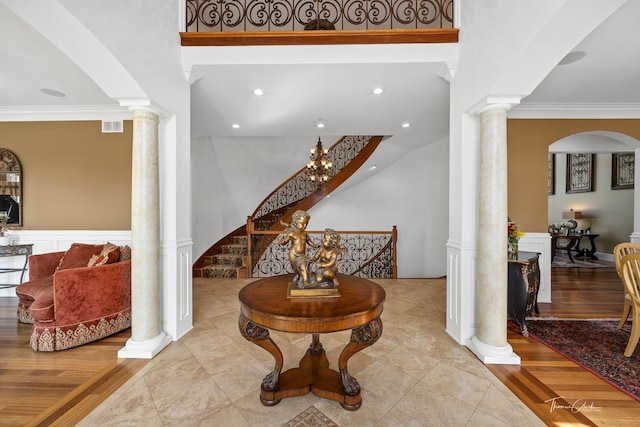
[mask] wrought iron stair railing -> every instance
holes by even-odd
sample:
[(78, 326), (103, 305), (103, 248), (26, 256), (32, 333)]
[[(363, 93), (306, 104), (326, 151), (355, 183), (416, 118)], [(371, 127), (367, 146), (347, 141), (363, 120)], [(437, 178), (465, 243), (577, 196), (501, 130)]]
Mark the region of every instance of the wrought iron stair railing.
[[(375, 278), (380, 279), (397, 278), (397, 257), (396, 253), (397, 241), (397, 230), (394, 225), (392, 231), (337, 231), (341, 236), (341, 244), (345, 247), (345, 251), (336, 264), (339, 273), (365, 278)], [(266, 230), (257, 230), (249, 217), (247, 228), (250, 239), (249, 248), (261, 247), (257, 250), (248, 250), (252, 260), (251, 265), (255, 266), (250, 276), (263, 278), (290, 273), (294, 273), (288, 256), (288, 247), (279, 245), (277, 238), (282, 231)], [(306, 231), (319, 247), (322, 239), (323, 231)], [(268, 242), (267, 248), (262, 248), (261, 242)]]

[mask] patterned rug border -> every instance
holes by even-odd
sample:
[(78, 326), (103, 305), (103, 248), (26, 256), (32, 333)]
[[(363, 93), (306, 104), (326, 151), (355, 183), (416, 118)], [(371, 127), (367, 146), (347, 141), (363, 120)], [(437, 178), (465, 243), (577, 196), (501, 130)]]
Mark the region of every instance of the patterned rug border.
[(283, 425), (282, 427), (340, 427), (314, 406), (311, 406)]
[(568, 257), (561, 255), (556, 255), (551, 265), (552, 267), (561, 268), (615, 268), (615, 263), (611, 261), (599, 259), (595, 260), (579, 258), (574, 258), (575, 262), (571, 262)]
[[(568, 354), (553, 346), (553, 344), (536, 335), (536, 333), (529, 330), (529, 336), (546, 347), (554, 351), (566, 359), (571, 361), (587, 371), (591, 373), (611, 386), (627, 395), (635, 400), (640, 402), (640, 395), (636, 395), (622, 387), (621, 385), (615, 383), (614, 380), (609, 378)], [(529, 318), (528, 320), (537, 320), (541, 323), (545, 321), (574, 322), (586, 321), (608, 323), (613, 324), (616, 328), (620, 319), (571, 319), (549, 318)], [(631, 325), (631, 321), (627, 321), (627, 323), (623, 329), (630, 329)], [(604, 359), (608, 360), (605, 355), (599, 352)], [(518, 326), (511, 322), (513, 328)], [(531, 327), (531, 322), (527, 324)]]
[(548, 321), (552, 320), (565, 321), (612, 321), (619, 322), (621, 318), (569, 318), (549, 316), (547, 317), (534, 316), (525, 318), (527, 322), (532, 321)]

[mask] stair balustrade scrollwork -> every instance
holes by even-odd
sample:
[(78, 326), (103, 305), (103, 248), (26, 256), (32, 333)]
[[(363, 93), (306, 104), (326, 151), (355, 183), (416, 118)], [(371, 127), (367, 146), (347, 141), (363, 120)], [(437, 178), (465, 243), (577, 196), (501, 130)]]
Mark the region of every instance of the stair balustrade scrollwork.
[[(270, 216), (271, 213), (277, 212), (302, 200), (310, 195), (317, 190), (316, 185), (310, 181), (306, 173), (306, 168), (302, 168), (294, 175), (265, 199), (252, 215), (252, 217), (256, 224), (256, 229), (265, 230), (279, 221), (278, 215)], [(367, 145), (371, 140), (373, 136), (350, 135), (343, 137), (330, 147), (326, 156), (328, 161), (333, 162), (333, 167), (328, 174), (330, 178), (334, 176), (354, 159)]]
[(322, 22), (327, 26), (339, 30), (453, 28), (453, 0), (186, 0), (186, 32), (277, 31), (293, 31), (304, 30), (307, 23)]
[[(336, 263), (338, 273), (364, 278), (376, 278), (380, 279), (397, 277), (396, 256), (397, 229), (395, 225), (391, 231), (340, 231), (341, 243), (345, 248), (345, 252)], [(257, 230), (251, 233), (252, 243), (251, 247), (261, 249), (251, 251), (252, 263), (255, 267), (252, 272), (252, 276), (261, 278), (293, 273), (286, 246), (280, 246), (276, 240), (279, 232)], [(322, 231), (306, 231), (316, 244), (320, 246), (323, 233)], [(269, 242), (266, 249), (260, 248), (265, 241)]]

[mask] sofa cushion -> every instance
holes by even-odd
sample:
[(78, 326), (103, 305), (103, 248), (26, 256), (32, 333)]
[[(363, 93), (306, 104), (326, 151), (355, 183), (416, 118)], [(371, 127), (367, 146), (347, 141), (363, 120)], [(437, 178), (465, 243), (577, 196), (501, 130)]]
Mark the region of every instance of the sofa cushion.
[(78, 243), (73, 243), (71, 247), (64, 254), (56, 270), (61, 270), (82, 267), (86, 267), (91, 257), (100, 253), (105, 246), (102, 244), (97, 245)]
[(100, 253), (92, 256), (87, 264), (88, 267), (103, 265), (113, 263), (118, 261), (120, 256), (120, 247), (111, 243), (106, 243)]
[(48, 276), (27, 282), (16, 287), (16, 294), (23, 300), (33, 300), (29, 307), (29, 312), (33, 320), (42, 321), (46, 322), (55, 320), (54, 315), (53, 280), (53, 276)]
[(53, 276), (46, 276), (38, 279), (31, 280), (22, 284), (18, 285), (15, 289), (16, 294), (19, 298), (32, 301), (39, 297), (40, 293), (47, 292), (48, 289), (51, 290), (53, 286)]
[(127, 245), (125, 245), (120, 248), (120, 254), (119, 261), (125, 261), (131, 259), (131, 248)]

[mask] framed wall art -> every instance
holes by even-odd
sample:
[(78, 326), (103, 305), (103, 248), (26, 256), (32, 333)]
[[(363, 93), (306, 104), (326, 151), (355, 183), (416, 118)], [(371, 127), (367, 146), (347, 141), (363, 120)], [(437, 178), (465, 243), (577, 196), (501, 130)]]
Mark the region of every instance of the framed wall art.
[(620, 189), (634, 188), (635, 153), (612, 153), (612, 168), (611, 189), (615, 190)]
[(587, 153), (575, 153), (573, 154), (567, 154), (566, 181), (566, 193), (572, 193), (589, 192), (593, 191), (593, 187), (595, 168), (595, 154)]
[(548, 195), (552, 195), (555, 194), (555, 154), (553, 153), (549, 153), (548, 164)]

